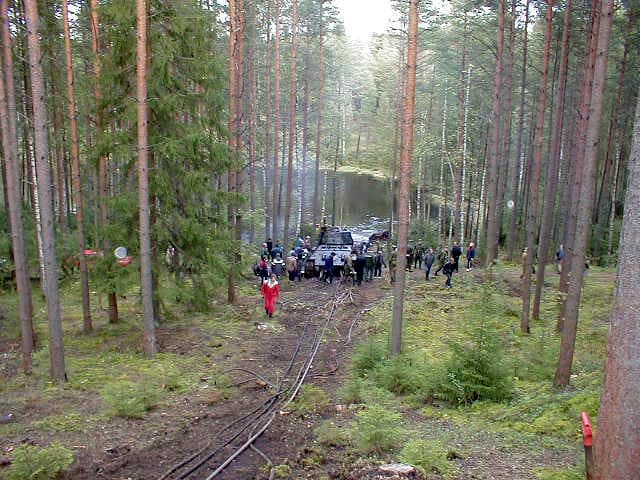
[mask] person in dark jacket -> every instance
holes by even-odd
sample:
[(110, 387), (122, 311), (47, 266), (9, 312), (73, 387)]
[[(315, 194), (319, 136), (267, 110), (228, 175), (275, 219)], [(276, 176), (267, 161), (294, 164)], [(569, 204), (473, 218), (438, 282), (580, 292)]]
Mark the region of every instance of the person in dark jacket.
[(372, 281), (373, 277), (374, 269), (374, 258), (372, 254), (367, 253), (365, 256), (365, 281), (368, 282)]
[(285, 266), (284, 262), (278, 253), (273, 260), (271, 270), (272, 268), (272, 273), (276, 276), (278, 280), (282, 277), (285, 271)]
[(268, 238), (266, 242), (266, 247), (269, 253), (270, 256), (272, 251), (273, 251), (274, 245), (272, 238)]
[(259, 262), (258, 265), (258, 269), (259, 275), (261, 279), (263, 282), (269, 278), (269, 266), (267, 262), (267, 256), (263, 256)]
[(443, 268), (443, 272), (447, 277), (447, 279), (445, 285), (448, 289), (452, 287), (452, 278), (453, 274), (456, 270), (455, 260), (452, 256), (444, 266)]
[(467, 261), (467, 265), (466, 270), (469, 271), (473, 269), (473, 264), (475, 257), (475, 247), (474, 243), (470, 243), (468, 247), (467, 248), (466, 257)]
[(455, 272), (458, 272), (459, 266), (459, 259), (462, 254), (462, 250), (458, 243), (454, 242), (451, 252), (451, 256), (454, 260)]
[(444, 266), (447, 262), (449, 258), (447, 251), (445, 247), (440, 246), (438, 251), (437, 258), (438, 264), (437, 262), (437, 267), (434, 273), (434, 276), (437, 276), (440, 271), (443, 270)]
[(421, 243), (419, 243), (415, 249), (414, 254), (414, 268), (420, 270), (422, 269), (422, 266), (423, 258), (426, 252)]
[(386, 267), (386, 263), (384, 261), (384, 257), (381, 251), (378, 251), (374, 259), (374, 277), (377, 278), (381, 278), (382, 276), (382, 270), (383, 266)]
[(405, 269), (409, 271), (413, 271), (414, 255), (414, 251), (412, 247), (408, 247), (406, 257), (407, 260)]
[(361, 285), (364, 278), (364, 272), (366, 264), (366, 258), (362, 255), (358, 255), (354, 263), (354, 268), (356, 275), (356, 283), (359, 287)]
[(333, 282), (334, 272), (334, 262), (335, 252), (333, 252), (328, 256), (326, 257), (324, 267), (324, 279), (326, 282), (331, 284)]
[(430, 272), (432, 267), (435, 260), (435, 256), (432, 249), (430, 247), (426, 252), (423, 259), (423, 263), (425, 272), (426, 280), (429, 281), (430, 279)]

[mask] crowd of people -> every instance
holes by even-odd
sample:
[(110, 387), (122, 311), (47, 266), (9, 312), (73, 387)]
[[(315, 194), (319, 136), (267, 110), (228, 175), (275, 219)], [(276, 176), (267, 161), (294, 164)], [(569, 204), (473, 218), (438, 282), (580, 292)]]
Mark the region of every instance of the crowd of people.
[[(271, 317), (275, 311), (277, 301), (280, 294), (280, 280), (285, 276), (291, 284), (304, 278), (307, 260), (312, 250), (311, 239), (308, 235), (304, 238), (299, 236), (288, 254), (280, 241), (274, 242), (270, 237), (262, 244), (259, 261), (254, 268), (255, 274), (261, 278), (261, 292), (264, 298), (265, 314)], [(387, 268), (390, 282), (396, 282), (397, 264), (397, 247), (393, 248), (387, 260), (379, 242), (374, 245), (365, 241), (354, 246), (351, 253), (336, 258), (336, 253), (332, 252), (323, 258), (323, 264), (319, 265), (319, 280), (331, 284), (334, 280), (359, 286), (364, 282), (369, 282), (383, 277), (383, 270)], [(464, 252), (466, 272), (473, 269), (476, 252), (474, 243), (469, 243), (465, 253), (459, 243), (455, 242), (450, 249), (442, 245), (435, 248), (423, 247), (422, 243), (412, 244), (408, 246), (406, 267), (408, 271), (424, 270), (426, 282), (441, 273), (446, 277), (445, 288), (451, 288), (454, 274), (459, 272), (460, 260)]]

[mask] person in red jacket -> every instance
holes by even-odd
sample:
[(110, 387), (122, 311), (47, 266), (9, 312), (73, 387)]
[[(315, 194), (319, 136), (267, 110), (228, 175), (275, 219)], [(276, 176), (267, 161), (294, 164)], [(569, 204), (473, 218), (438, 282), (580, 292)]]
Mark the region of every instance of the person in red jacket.
[(264, 280), (261, 287), (261, 293), (264, 298), (264, 306), (266, 314), (271, 318), (275, 312), (276, 308), (276, 303), (280, 295), (280, 286), (278, 282), (277, 278), (275, 274), (271, 274), (271, 276), (268, 280)]

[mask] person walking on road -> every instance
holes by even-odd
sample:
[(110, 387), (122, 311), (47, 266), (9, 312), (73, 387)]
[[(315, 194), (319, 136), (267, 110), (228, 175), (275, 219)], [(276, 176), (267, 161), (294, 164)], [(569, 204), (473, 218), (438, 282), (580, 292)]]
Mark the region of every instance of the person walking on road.
[(265, 312), (268, 317), (272, 318), (276, 310), (277, 301), (280, 295), (280, 286), (277, 278), (275, 274), (272, 274), (270, 278), (263, 281), (261, 288), (261, 293), (264, 299), (264, 304)]
[(432, 249), (430, 247), (426, 252), (423, 259), (423, 263), (424, 267), (426, 280), (429, 281), (430, 279), (430, 272), (432, 267), (435, 260), (435, 256)]
[(443, 269), (449, 258), (446, 248), (440, 245), (437, 258), (438, 264), (437, 263), (437, 268), (434, 273), (434, 276), (437, 276), (439, 272)]
[(470, 243), (467, 249), (466, 255), (467, 263), (466, 271), (468, 271), (472, 270), (474, 265), (473, 264), (475, 257), (475, 247), (474, 243)]
[(279, 280), (282, 276), (283, 275), (285, 270), (284, 263), (280, 255), (278, 253), (273, 260), (271, 270), (272, 268), (272, 273), (275, 274), (278, 279)]
[(331, 252), (331, 254), (325, 258), (324, 273), (324, 279), (327, 283), (332, 284), (334, 275), (334, 264), (335, 252)]
[(458, 242), (454, 242), (451, 252), (451, 257), (453, 257), (454, 261), (455, 272), (459, 272), (459, 259), (462, 254), (462, 250)]
[(384, 261), (384, 257), (382, 253), (382, 251), (378, 251), (374, 259), (374, 278), (381, 278), (382, 276), (382, 268), (387, 266), (385, 262)]
[(444, 266), (443, 269), (443, 273), (446, 275), (447, 279), (445, 283), (445, 287), (447, 288), (451, 288), (452, 286), (452, 278), (453, 274), (456, 270), (455, 260), (452, 256)]
[(258, 265), (258, 272), (262, 282), (263, 282), (269, 278), (269, 266), (267, 262), (267, 256), (263, 256), (259, 262)]
[(366, 262), (366, 258), (362, 255), (358, 255), (354, 263), (354, 268), (356, 276), (356, 285), (359, 286), (361, 285), (364, 278), (364, 273)]
[(286, 269), (288, 273), (288, 277), (290, 282), (294, 282), (297, 276), (298, 270), (298, 264), (297, 266), (298, 259), (293, 249), (288, 256), (285, 261)]

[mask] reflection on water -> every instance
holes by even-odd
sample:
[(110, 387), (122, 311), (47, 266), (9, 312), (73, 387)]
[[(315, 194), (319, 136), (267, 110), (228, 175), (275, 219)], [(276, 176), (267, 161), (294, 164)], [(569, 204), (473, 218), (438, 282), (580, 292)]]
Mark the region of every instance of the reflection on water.
[[(360, 240), (369, 236), (372, 232), (388, 229), (388, 224), (391, 213), (392, 202), (388, 180), (384, 180), (373, 176), (346, 172), (337, 172), (335, 179), (335, 223), (354, 232), (354, 240)], [(320, 192), (321, 196), (320, 203), (328, 223), (332, 223), (334, 216), (333, 194), (334, 180), (332, 171), (321, 171)], [(311, 221), (314, 192), (314, 171), (310, 169), (300, 175), (296, 171), (294, 178), (304, 182), (305, 191), (304, 202), (305, 219)], [(291, 226), (295, 228), (298, 224), (299, 208), (299, 190), (295, 190), (294, 195), (294, 206), (292, 210), (296, 213)], [(431, 214), (433, 219), (437, 218), (437, 206), (432, 205)], [(286, 193), (282, 191), (281, 206), (286, 205)], [(262, 199), (264, 182), (258, 182)], [(280, 222), (281, 229), (285, 219), (281, 217)]]

